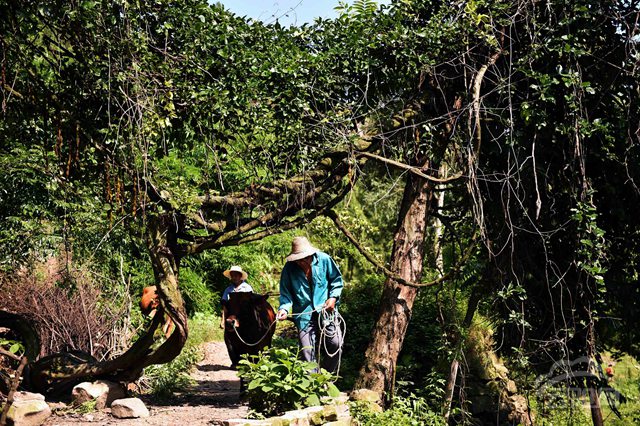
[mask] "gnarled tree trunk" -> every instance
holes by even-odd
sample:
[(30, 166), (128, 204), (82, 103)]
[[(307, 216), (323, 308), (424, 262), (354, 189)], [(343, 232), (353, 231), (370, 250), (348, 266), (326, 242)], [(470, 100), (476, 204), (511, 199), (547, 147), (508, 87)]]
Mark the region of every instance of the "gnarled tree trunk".
[[(149, 217), (148, 230), (148, 245), (158, 293), (162, 302), (162, 307), (156, 315), (146, 331), (126, 352), (113, 359), (101, 362), (97, 362), (93, 359), (82, 354), (67, 353), (50, 355), (28, 365), (29, 375), (26, 385), (31, 389), (46, 394), (59, 395), (70, 391), (71, 387), (80, 382), (99, 378), (125, 382), (136, 380), (141, 375), (144, 368), (150, 365), (169, 362), (180, 353), (186, 341), (188, 332), (186, 311), (178, 286), (178, 274), (179, 262), (173, 254), (177, 245), (173, 218), (169, 215)], [(168, 314), (175, 326), (173, 332), (159, 347), (152, 349), (155, 331), (162, 321), (163, 313)]]
[[(417, 288), (398, 283), (389, 277), (385, 282), (380, 307), (379, 317), (374, 327), (368, 348), (365, 355), (366, 359), (356, 383), (356, 388), (367, 388), (381, 393), (392, 391), (394, 385), (396, 362), (401, 349), (412, 312), (413, 303), (417, 293)], [(430, 202), (433, 195), (433, 185), (425, 179), (415, 176), (409, 176), (406, 184), (394, 240), (390, 270), (410, 282), (420, 282), (423, 273), (424, 241)]]

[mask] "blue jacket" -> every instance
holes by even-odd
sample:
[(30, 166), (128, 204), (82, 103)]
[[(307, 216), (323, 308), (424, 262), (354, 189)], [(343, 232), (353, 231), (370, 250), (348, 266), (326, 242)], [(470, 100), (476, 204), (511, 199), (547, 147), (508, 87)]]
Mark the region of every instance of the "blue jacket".
[(312, 311), (321, 309), (327, 299), (333, 297), (337, 299), (336, 308), (343, 288), (343, 280), (339, 268), (330, 256), (323, 252), (319, 251), (313, 257), (312, 266), (312, 286), (310, 286), (302, 269), (294, 262), (287, 262), (282, 271), (280, 281), (279, 309), (285, 309), (289, 315), (310, 312), (306, 315), (297, 315), (292, 318), (299, 330), (305, 329), (309, 323)]

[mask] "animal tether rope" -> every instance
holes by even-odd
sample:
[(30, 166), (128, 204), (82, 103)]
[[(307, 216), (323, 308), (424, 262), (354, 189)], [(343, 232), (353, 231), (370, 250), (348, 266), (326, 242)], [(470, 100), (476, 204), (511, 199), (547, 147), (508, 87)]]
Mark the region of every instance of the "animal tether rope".
[[(337, 355), (339, 356), (338, 361), (337, 372), (340, 368), (342, 352), (342, 345), (345, 339), (346, 333), (346, 323), (341, 315), (337, 311), (329, 312), (324, 308), (298, 313), (289, 314), (288, 317), (307, 315), (311, 315), (316, 312), (321, 313), (318, 316), (318, 326), (320, 330), (320, 338), (321, 340), (319, 345), (320, 349), (324, 348), (326, 355), (330, 357)], [(250, 346), (256, 346), (268, 335), (271, 329), (278, 321), (276, 318), (269, 326), (266, 332), (259, 340), (254, 343), (248, 343), (241, 337), (234, 322), (233, 328), (239, 340), (244, 344)], [(338, 348), (334, 353), (329, 353), (325, 338), (333, 339), (339, 331), (342, 331), (342, 337)], [(328, 332), (327, 329), (332, 322), (337, 326), (334, 332)], [(320, 360), (321, 350), (318, 356), (318, 365), (320, 364)]]
[(248, 346), (255, 346), (259, 344), (269, 333), (274, 324), (276, 324), (277, 320), (277, 319), (271, 323), (267, 329), (266, 333), (257, 341), (254, 343), (249, 343), (244, 340), (240, 335), (237, 329), (235, 322), (235, 320), (233, 324), (233, 329), (237, 336), (240, 341), (244, 344)]

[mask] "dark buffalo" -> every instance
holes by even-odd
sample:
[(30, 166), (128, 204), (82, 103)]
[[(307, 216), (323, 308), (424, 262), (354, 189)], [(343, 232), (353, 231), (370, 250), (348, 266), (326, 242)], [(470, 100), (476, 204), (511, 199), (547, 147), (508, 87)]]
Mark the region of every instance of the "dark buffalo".
[(275, 331), (275, 311), (267, 301), (267, 295), (261, 295), (250, 292), (234, 292), (229, 295), (229, 299), (226, 303), (227, 313), (224, 336), (225, 341), (233, 367), (237, 365), (243, 354), (257, 355), (260, 350), (271, 345), (272, 338)]

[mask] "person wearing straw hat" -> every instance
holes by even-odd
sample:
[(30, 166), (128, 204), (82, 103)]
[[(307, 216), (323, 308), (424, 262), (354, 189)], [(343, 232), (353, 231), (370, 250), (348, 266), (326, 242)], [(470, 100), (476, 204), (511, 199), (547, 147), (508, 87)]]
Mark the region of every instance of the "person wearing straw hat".
[(233, 283), (224, 290), (221, 300), (221, 302), (223, 309), (220, 327), (224, 329), (225, 325), (225, 320), (227, 316), (227, 311), (226, 304), (229, 300), (229, 294), (233, 292), (253, 292), (252, 288), (246, 281), (248, 275), (240, 266), (234, 265), (223, 272), (223, 275), (229, 279)]
[(290, 317), (298, 328), (302, 358), (306, 361), (312, 361), (317, 363), (323, 368), (333, 373), (337, 373), (342, 345), (342, 334), (338, 322), (337, 306), (343, 287), (342, 275), (337, 265), (329, 255), (312, 246), (306, 237), (297, 236), (293, 239), (291, 252), (286, 258), (286, 263), (281, 273), (279, 306), (277, 316), (277, 320), (284, 320)]

